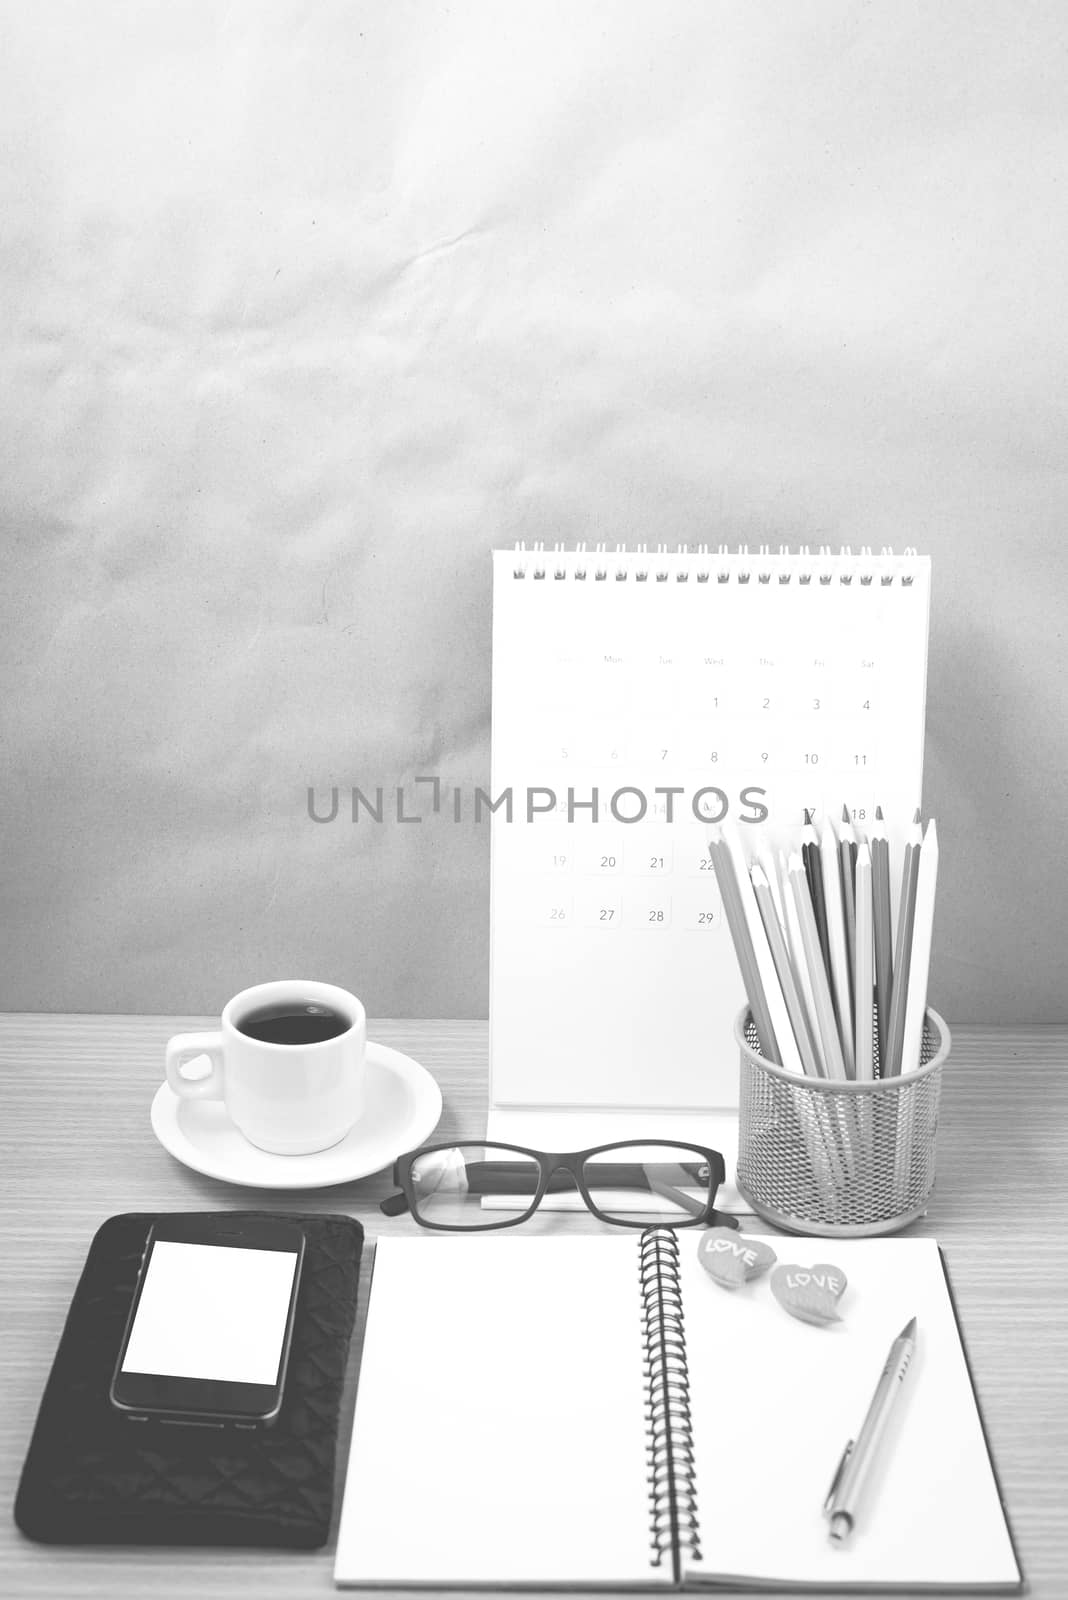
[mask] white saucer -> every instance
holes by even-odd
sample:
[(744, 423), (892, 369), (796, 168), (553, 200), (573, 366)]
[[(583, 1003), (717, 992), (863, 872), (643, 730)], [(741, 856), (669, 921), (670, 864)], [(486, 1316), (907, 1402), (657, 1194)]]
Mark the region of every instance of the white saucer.
[(287, 1156), (268, 1153), (250, 1144), (233, 1125), (221, 1101), (179, 1099), (165, 1081), (158, 1090), (151, 1105), (151, 1126), (163, 1147), (180, 1162), (203, 1174), (239, 1185), (273, 1189), (311, 1189), (352, 1181), (387, 1168), (396, 1157), (422, 1144), (437, 1125), (443, 1108), (439, 1085), (425, 1068), (395, 1049), (367, 1041), (367, 1095), (364, 1116), (347, 1137), (331, 1149), (307, 1155)]

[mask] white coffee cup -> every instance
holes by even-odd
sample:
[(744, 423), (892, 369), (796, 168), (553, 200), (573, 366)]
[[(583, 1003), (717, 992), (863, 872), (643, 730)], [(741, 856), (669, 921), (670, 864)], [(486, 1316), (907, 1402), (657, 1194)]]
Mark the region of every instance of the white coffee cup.
[[(183, 1099), (222, 1099), (233, 1123), (252, 1144), (273, 1154), (298, 1155), (323, 1151), (342, 1141), (359, 1119), (364, 1109), (366, 1069), (366, 1018), (363, 1005), (354, 995), (334, 985), (302, 980), (285, 980), (252, 986), (233, 997), (223, 1008), (220, 1031), (180, 1034), (170, 1039), (166, 1048), (166, 1078), (173, 1092)], [(300, 1044), (266, 1042), (241, 1032), (240, 1023), (262, 1008), (290, 1002), (330, 1008), (350, 1023), (346, 1030), (328, 1039)], [(184, 1076), (181, 1067), (199, 1055), (211, 1058), (211, 1071), (198, 1079)]]

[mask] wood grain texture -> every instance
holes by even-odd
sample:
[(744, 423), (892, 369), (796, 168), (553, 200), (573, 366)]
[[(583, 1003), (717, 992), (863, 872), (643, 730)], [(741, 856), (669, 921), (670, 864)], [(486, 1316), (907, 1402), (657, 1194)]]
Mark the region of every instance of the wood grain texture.
[[(909, 1231), (938, 1237), (945, 1251), (989, 1435), (1025, 1573), (1033, 1596), (1063, 1596), (1068, 1578), (1068, 1081), (1068, 1027), (955, 1029), (944, 1085), (936, 1189), (929, 1215)], [(0, 1495), (9, 1507), (69, 1300), (94, 1231), (110, 1214), (126, 1210), (241, 1209), (251, 1204), (315, 1212), (343, 1210), (363, 1221), (369, 1238), (412, 1231), (410, 1219), (382, 1217), (376, 1203), (393, 1189), (387, 1172), (325, 1191), (245, 1191), (186, 1170), (158, 1147), (147, 1113), (162, 1074), (163, 1046), (172, 1033), (213, 1025), (206, 1017), (0, 1016), (0, 1082), (3, 1088), (3, 1161), (0, 1167), (0, 1366), (4, 1397), (0, 1459)], [(246, 1596), (323, 1596), (332, 1590), (332, 1543), (320, 1553), (70, 1550), (37, 1547), (19, 1536), (8, 1514), (0, 1538), (0, 1592), (15, 1597), (141, 1596), (234, 1600)], [(484, 1022), (377, 1021), (370, 1036), (415, 1057), (432, 1071), (442, 1087), (445, 1107), (437, 1138), (485, 1131), (487, 1029)], [(365, 1272), (339, 1446), (344, 1461), (366, 1301)], [(534, 1218), (528, 1232), (601, 1231), (596, 1220), (556, 1213)], [(993, 1269), (990, 1257), (1010, 1239), (1019, 1247), (1019, 1271)]]

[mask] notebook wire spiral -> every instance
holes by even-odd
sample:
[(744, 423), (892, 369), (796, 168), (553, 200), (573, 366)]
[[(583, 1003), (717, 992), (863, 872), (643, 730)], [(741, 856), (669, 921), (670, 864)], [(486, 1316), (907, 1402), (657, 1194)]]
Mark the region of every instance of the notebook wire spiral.
[(691, 1561), (701, 1561), (700, 1536), (694, 1462), (690, 1388), (679, 1266), (679, 1244), (673, 1229), (653, 1227), (642, 1232), (639, 1263), (642, 1304), (644, 1367), (646, 1387), (646, 1428), (649, 1475), (651, 1565), (659, 1567), (667, 1554), (673, 1559), (673, 1581), (680, 1581), (683, 1554)]
[(608, 582), (667, 583), (671, 581), (747, 585), (755, 578), (758, 585), (788, 585), (795, 580), (799, 586), (840, 584), (890, 587), (896, 580), (901, 587), (912, 587), (917, 549), (907, 546), (899, 557), (886, 545), (876, 554), (866, 545), (855, 556), (851, 546), (841, 546), (836, 553), (830, 545), (802, 546), (794, 553), (786, 546), (761, 545), (753, 552), (744, 544), (732, 552), (727, 545), (679, 544), (673, 549), (662, 543), (651, 549), (643, 543), (631, 550), (621, 543), (577, 543), (572, 549), (558, 542), (548, 548), (540, 541), (527, 546), (521, 542), (514, 547), (513, 579)]

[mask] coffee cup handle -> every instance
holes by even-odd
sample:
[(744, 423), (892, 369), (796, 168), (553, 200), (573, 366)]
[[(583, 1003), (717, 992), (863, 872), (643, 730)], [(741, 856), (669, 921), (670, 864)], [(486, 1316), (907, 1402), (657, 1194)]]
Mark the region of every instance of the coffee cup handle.
[[(221, 1099), (223, 1095), (223, 1067), (222, 1034), (217, 1032), (179, 1034), (168, 1041), (166, 1048), (165, 1065), (168, 1084), (176, 1095), (185, 1099)], [(186, 1078), (181, 1071), (182, 1065), (195, 1057), (207, 1055), (211, 1060), (211, 1071), (206, 1076), (196, 1079)]]

